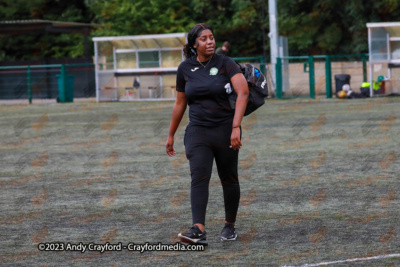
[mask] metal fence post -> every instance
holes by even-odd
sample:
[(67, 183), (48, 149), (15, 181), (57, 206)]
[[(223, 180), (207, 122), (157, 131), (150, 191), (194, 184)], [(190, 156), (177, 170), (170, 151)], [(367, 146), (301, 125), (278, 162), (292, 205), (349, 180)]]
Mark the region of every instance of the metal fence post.
[(325, 64), (326, 71), (325, 75), (326, 77), (326, 97), (328, 98), (332, 98), (332, 82), (331, 65), (330, 56), (328, 55), (326, 55)]
[(315, 83), (314, 66), (314, 58), (313, 56), (309, 56), (308, 58), (309, 70), (309, 74), (310, 92), (310, 96), (311, 98), (315, 98)]
[(66, 86), (67, 80), (66, 73), (66, 69), (64, 64), (61, 64), (61, 87), (59, 91), (59, 96), (60, 102), (64, 103), (66, 100), (66, 96), (67, 84)]
[(363, 72), (363, 82), (367, 82), (368, 81), (367, 78), (367, 63), (366, 65), (367, 59), (367, 55), (365, 54), (362, 55)]
[(265, 75), (263, 76), (267, 77), (266, 73), (265, 58), (263, 57), (259, 57), (260, 65), (260, 71)]
[(32, 104), (32, 91), (31, 74), (31, 68), (29, 64), (27, 67), (27, 82), (28, 92), (28, 96), (29, 104)]
[(276, 58), (277, 61), (275, 66), (276, 78), (276, 95), (277, 99), (281, 99), (282, 97), (282, 65), (281, 58), (279, 57)]

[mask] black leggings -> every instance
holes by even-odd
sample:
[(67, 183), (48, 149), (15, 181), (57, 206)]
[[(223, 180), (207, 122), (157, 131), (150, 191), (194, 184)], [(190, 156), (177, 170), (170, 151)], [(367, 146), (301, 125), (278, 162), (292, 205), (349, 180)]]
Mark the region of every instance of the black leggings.
[(230, 148), (230, 139), (232, 131), (232, 124), (228, 123), (213, 127), (200, 126), (189, 123), (186, 129), (184, 140), (187, 158), (189, 161), (191, 176), (191, 201), (193, 224), (199, 223), (205, 225), (205, 220), (209, 191), (209, 186), (214, 158), (215, 158), (216, 164), (223, 189), (225, 209), (225, 220), (233, 224), (236, 220), (240, 197), (240, 189), (238, 177), (238, 155), (239, 151)]

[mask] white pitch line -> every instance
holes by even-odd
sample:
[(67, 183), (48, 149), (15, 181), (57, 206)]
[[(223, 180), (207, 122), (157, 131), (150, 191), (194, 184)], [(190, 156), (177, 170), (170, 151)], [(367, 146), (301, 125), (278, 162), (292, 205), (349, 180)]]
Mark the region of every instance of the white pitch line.
[(312, 264), (306, 264), (298, 266), (282, 266), (285, 267), (309, 267), (325, 265), (332, 264), (342, 263), (360, 261), (366, 261), (378, 259), (391, 258), (396, 257), (400, 257), (400, 254), (386, 254), (388, 255), (383, 255), (371, 257), (363, 258), (358, 258), (343, 260), (334, 261), (328, 262), (324, 262)]

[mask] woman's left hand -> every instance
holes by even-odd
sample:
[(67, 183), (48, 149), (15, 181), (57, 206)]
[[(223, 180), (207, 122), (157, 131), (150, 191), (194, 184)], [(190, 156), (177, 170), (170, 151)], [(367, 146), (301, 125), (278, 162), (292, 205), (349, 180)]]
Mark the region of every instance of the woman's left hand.
[(242, 146), (241, 139), (240, 141), (240, 136), (241, 132), (240, 127), (237, 127), (232, 129), (231, 140), (231, 145), (234, 150), (239, 150)]

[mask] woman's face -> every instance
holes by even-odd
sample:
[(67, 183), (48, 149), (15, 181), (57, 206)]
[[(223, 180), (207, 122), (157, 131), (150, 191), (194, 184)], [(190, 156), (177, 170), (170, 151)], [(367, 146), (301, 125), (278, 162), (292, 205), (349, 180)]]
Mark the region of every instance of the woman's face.
[(210, 56), (214, 53), (215, 47), (215, 40), (213, 35), (211, 31), (206, 29), (201, 32), (200, 36), (196, 38), (196, 42), (194, 46), (193, 47), (197, 49), (197, 54), (205, 57)]

